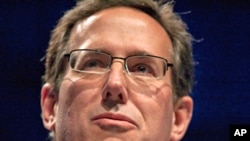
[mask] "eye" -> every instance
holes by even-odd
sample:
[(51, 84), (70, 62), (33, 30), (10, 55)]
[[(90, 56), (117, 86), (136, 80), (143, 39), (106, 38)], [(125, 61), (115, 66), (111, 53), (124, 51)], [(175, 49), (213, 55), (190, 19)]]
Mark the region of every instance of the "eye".
[(102, 68), (106, 66), (105, 65), (101, 60), (93, 59), (91, 60), (89, 60), (84, 63), (83, 67), (86, 68), (100, 68), (98, 67)]
[(144, 64), (140, 63), (142, 64), (138, 64), (132, 65), (134, 66), (129, 69), (130, 73), (134, 74), (132, 75), (145, 76), (154, 76), (154, 72), (151, 67), (145, 64)]
[(110, 55), (100, 52), (96, 51), (82, 50), (78, 50), (80, 51), (75, 51), (71, 53), (70, 60), (70, 65), (73, 70), (80, 72), (87, 72), (94, 73), (105, 72), (110, 69), (109, 68), (111, 62), (111, 58)]
[[(72, 63), (72, 67), (74, 70), (81, 71), (85, 71), (85, 72), (89, 71), (100, 72), (107, 68), (108, 66), (108, 59), (106, 59), (102, 57), (87, 55), (89, 56), (79, 57), (79, 55), (77, 59), (73, 59), (72, 57), (72, 62), (75, 62), (73, 63)], [(76, 61), (73, 61), (74, 60)]]
[(147, 73), (149, 70), (147, 66), (146, 68), (146, 66), (141, 64), (141, 65), (136, 66), (134, 71), (141, 73)]
[(96, 59), (86, 59), (82, 61), (81, 64), (78, 69), (84, 71), (92, 71), (90, 70), (98, 71), (102, 69), (107, 67), (107, 63), (103, 62), (102, 60)]

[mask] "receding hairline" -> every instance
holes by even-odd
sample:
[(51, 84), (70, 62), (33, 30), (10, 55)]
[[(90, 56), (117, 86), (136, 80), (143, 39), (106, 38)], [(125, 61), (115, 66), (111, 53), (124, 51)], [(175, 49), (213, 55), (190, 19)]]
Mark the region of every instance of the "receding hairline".
[[(166, 51), (170, 51), (168, 50), (171, 49), (171, 54), (173, 47), (172, 42), (169, 34), (163, 26), (155, 19), (150, 15), (149, 15), (143, 11), (140, 10), (132, 7), (124, 6), (114, 6), (116, 7), (112, 7), (100, 10), (91, 15), (87, 17), (80, 19), (76, 22), (71, 30), (71, 34), (69, 40), (69, 41), (72, 46), (72, 36), (75, 36), (76, 33), (80, 33), (80, 34), (86, 31), (87, 34), (88, 30), (93, 30), (92, 25), (98, 28), (98, 25), (103, 23), (105, 24), (110, 23), (112, 24), (112, 20), (116, 19), (118, 20), (119, 22), (122, 17), (126, 17), (131, 18), (132, 22), (137, 23), (139, 26), (144, 27), (148, 30), (152, 30), (153, 32), (157, 31), (158, 32), (162, 32), (159, 34), (163, 35), (160, 37), (164, 36), (166, 43)], [(105, 19), (110, 19), (108, 18), (113, 19), (109, 21), (107, 20)], [(151, 28), (153, 29), (149, 28), (146, 27), (153, 27)], [(172, 60), (172, 58), (167, 60)]]

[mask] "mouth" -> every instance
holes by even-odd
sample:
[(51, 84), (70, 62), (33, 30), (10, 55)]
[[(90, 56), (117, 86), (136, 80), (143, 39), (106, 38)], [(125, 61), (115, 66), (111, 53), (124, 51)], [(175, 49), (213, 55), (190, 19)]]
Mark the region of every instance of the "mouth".
[(121, 131), (126, 131), (134, 129), (137, 127), (137, 124), (130, 118), (126, 116), (121, 114), (105, 113), (103, 114), (98, 115), (93, 118), (92, 117), (92, 121), (102, 129), (104, 130)]

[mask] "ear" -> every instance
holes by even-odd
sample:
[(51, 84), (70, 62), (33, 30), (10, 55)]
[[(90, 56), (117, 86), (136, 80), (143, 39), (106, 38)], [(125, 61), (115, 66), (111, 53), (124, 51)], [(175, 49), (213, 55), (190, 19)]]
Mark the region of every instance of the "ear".
[(174, 106), (173, 121), (171, 136), (171, 141), (178, 141), (182, 139), (185, 134), (192, 117), (193, 107), (193, 101), (191, 97), (189, 96), (184, 96), (180, 98)]
[(57, 97), (57, 93), (53, 92), (53, 86), (47, 83), (43, 85), (41, 92), (41, 106), (42, 114), (41, 114), (43, 122), (45, 128), (51, 131), (53, 131), (55, 130), (56, 116), (57, 102), (58, 98)]

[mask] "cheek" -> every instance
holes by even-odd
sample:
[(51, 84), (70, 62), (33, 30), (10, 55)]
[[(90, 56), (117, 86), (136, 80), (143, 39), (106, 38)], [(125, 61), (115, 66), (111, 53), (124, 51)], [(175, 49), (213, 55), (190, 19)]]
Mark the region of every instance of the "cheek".
[[(142, 111), (145, 116), (144, 116), (146, 120), (149, 116), (150, 117), (149, 121), (151, 122), (152, 121), (156, 122), (159, 121), (166, 121), (172, 117), (173, 107), (173, 100), (172, 94), (170, 89), (164, 88), (159, 89), (151, 88), (151, 95), (149, 96), (147, 95), (143, 96), (139, 96), (141, 97), (140, 100), (141, 101), (138, 105)], [(139, 105), (144, 105), (143, 107)]]
[[(96, 73), (95, 75), (91, 75), (75, 74), (74, 75), (70, 74), (66, 75), (62, 82), (60, 89), (59, 100), (59, 106), (61, 106), (61, 109), (65, 109), (69, 110), (66, 112), (69, 112), (77, 110), (86, 110), (91, 104), (101, 100), (101, 91), (103, 88), (104, 83), (106, 78), (102, 75), (99, 76), (101, 77), (96, 77)], [(68, 109), (70, 108), (74, 108), (74, 110), (72, 109)]]
[[(154, 133), (157, 135), (162, 136), (162, 132), (158, 132), (160, 131), (164, 131), (164, 134), (168, 135), (167, 134), (171, 129), (172, 122), (173, 116), (173, 100), (172, 89), (170, 83), (159, 81), (154, 81), (156, 82), (151, 82), (143, 83), (136, 85), (136, 83), (135, 82), (133, 86), (130, 86), (132, 95), (134, 95), (133, 99), (132, 97), (133, 102), (138, 109), (141, 113), (144, 120), (144, 124), (143, 127), (145, 131), (149, 133), (149, 134)], [(137, 89), (140, 88), (141, 86), (141, 89)], [(129, 83), (132, 84), (134, 83)]]
[(104, 81), (102, 80), (106, 78), (102, 77), (97, 77), (94, 75), (84, 75), (80, 73), (78, 74), (73, 74), (75, 75), (68, 73), (70, 74), (66, 75), (62, 82), (60, 89), (59, 99), (59, 103), (61, 103), (61, 106), (66, 106), (65, 108), (72, 106), (72, 105), (77, 106), (79, 105), (82, 106), (88, 105), (96, 100), (96, 99), (100, 97), (96, 95), (97, 93), (101, 95), (100, 90), (102, 88)]
[[(88, 115), (97, 103), (101, 101), (101, 96), (96, 95), (102, 93), (99, 93), (101, 88), (100, 89), (101, 84), (98, 84), (103, 81), (98, 80), (94, 80), (83, 76), (79, 78), (73, 76), (69, 77), (66, 75), (62, 82), (60, 89), (58, 103), (58, 109), (57, 116), (58, 114), (57, 129), (62, 133), (61, 135), (65, 134), (71, 135), (75, 135), (75, 137), (78, 131), (82, 131), (87, 130), (88, 124), (89, 115)], [(82, 129), (77, 129), (80, 128)]]
[(138, 107), (142, 107), (139, 105), (152, 105), (153, 107), (146, 106), (150, 109), (162, 109), (167, 108), (171, 109), (171, 108), (173, 105), (173, 97), (171, 81), (169, 80), (156, 80), (152, 81), (144, 80), (135, 80), (137, 81), (130, 80), (128, 84), (129, 89), (130, 97), (136, 98), (135, 104), (139, 102)]

